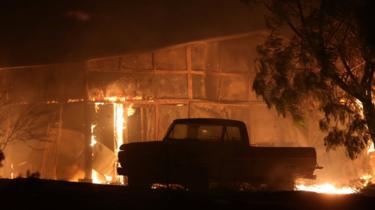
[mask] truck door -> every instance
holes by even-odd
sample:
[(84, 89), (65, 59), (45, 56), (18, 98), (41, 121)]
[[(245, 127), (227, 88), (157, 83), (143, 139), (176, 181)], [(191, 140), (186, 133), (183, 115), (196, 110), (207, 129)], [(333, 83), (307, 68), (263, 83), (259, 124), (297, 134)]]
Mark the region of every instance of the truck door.
[(221, 166), (220, 171), (220, 177), (222, 181), (227, 182), (234, 182), (238, 181), (243, 173), (243, 163), (244, 151), (247, 147), (243, 141), (240, 128), (236, 126), (226, 126), (223, 131), (222, 144), (222, 149), (220, 157)]

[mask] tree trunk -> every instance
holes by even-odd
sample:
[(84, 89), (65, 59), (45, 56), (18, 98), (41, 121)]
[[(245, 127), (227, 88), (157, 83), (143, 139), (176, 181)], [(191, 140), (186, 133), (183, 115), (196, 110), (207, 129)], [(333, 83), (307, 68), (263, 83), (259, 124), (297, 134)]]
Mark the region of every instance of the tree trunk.
[(367, 124), (370, 134), (372, 142), (375, 144), (375, 106), (373, 103), (369, 102), (367, 103), (363, 103), (363, 109), (365, 118), (367, 122)]

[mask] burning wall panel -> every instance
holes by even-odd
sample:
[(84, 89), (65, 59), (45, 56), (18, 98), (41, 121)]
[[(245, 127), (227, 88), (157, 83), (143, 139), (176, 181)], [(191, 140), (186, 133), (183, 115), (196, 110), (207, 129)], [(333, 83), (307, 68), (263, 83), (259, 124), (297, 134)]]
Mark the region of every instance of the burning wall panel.
[(248, 101), (249, 91), (249, 82), (247, 74), (243, 75), (223, 76), (219, 75), (208, 74), (204, 75), (193, 75), (192, 79), (193, 89), (193, 99), (204, 99), (214, 101)]
[(96, 141), (101, 143), (101, 145), (102, 145), (113, 150), (114, 146), (115, 148), (114, 141), (114, 135), (113, 112), (113, 105), (111, 104), (103, 104), (102, 106), (101, 104), (99, 109), (95, 110), (95, 113), (91, 113), (91, 114), (94, 119), (92, 123), (95, 127), (93, 130), (92, 134), (96, 137)]
[[(53, 179), (73, 181), (77, 181), (83, 177), (84, 165), (84, 153), (83, 153), (85, 145), (84, 137), (83, 133), (75, 130), (67, 129), (61, 129), (61, 135), (58, 140), (57, 145), (57, 154), (55, 158), (56, 162), (54, 166), (51, 166), (45, 169), (48, 170), (54, 170), (55, 172), (54, 177), (47, 177)], [(46, 173), (41, 175), (46, 178)]]
[(247, 75), (238, 75), (240, 76), (236, 76), (228, 77), (222, 76), (221, 80), (220, 95), (220, 100), (225, 101), (246, 101), (248, 100), (249, 90), (249, 84)]
[(59, 80), (58, 80), (62, 87), (63, 91), (63, 98), (65, 101), (69, 101), (69, 99), (84, 99), (86, 96), (86, 77), (85, 73), (86, 69), (86, 63), (82, 62), (78, 62), (76, 63), (71, 63), (58, 65), (58, 71), (62, 73), (59, 76)]
[(135, 111), (133, 115), (128, 117), (128, 127), (127, 125), (128, 133), (128, 138), (129, 142), (144, 141), (156, 140), (155, 139), (155, 134), (156, 130), (155, 123), (156, 118), (155, 117), (155, 107), (150, 105), (143, 106), (139, 106), (135, 105), (133, 108)]
[(202, 89), (199, 91), (202, 91), (202, 98), (208, 100), (217, 101), (219, 100), (220, 92), (220, 76), (216, 75), (208, 74), (201, 80), (203, 80), (201, 84), (199, 85), (202, 85), (200, 89)]
[(153, 73), (141, 73), (133, 74), (129, 73), (111, 72), (101, 72), (89, 71), (89, 92), (90, 98), (96, 98), (100, 99), (109, 96), (125, 96), (129, 98), (140, 97), (144, 99), (151, 99), (156, 97), (155, 78)]
[(195, 118), (203, 117), (210, 118), (224, 118), (228, 119), (229, 118), (229, 114), (225, 107), (219, 104), (212, 103), (208, 104), (204, 103), (192, 103), (190, 107), (190, 117)]
[(84, 79), (84, 63), (72, 63), (68, 64), (59, 64), (30, 67), (23, 67), (1, 71), (1, 77), (5, 77), (6, 83), (5, 85), (8, 90), (8, 99), (15, 103), (45, 103), (49, 101), (65, 101), (72, 99), (83, 98), (85, 94), (85, 90), (83, 81)]
[(220, 68), (219, 42), (211, 42), (209, 43), (205, 42), (201, 42), (203, 43), (193, 44), (191, 47), (191, 57), (192, 69), (195, 70), (208, 71), (206, 72), (218, 71)]
[(254, 67), (254, 62), (256, 58), (256, 52), (255, 50), (258, 44), (261, 43), (265, 36), (261, 34), (255, 34), (244, 37), (235, 38), (231, 39), (208, 42), (195, 43), (191, 45), (192, 70), (201, 70), (210, 72), (214, 71), (215, 72), (245, 72), (252, 71)]
[(192, 69), (196, 71), (202, 71), (206, 69), (206, 58), (207, 54), (206, 50), (207, 46), (205, 43), (198, 43), (200, 44), (195, 44), (191, 46), (191, 61)]
[(56, 78), (57, 76), (55, 72), (51, 72), (48, 68), (45, 67), (41, 68), (27, 68), (19, 69), (11, 71), (2, 72), (5, 76), (7, 81), (8, 99), (16, 103), (37, 102), (51, 100), (51, 95), (57, 95), (61, 97), (62, 93), (62, 88), (56, 82)]
[(155, 69), (162, 70), (185, 70), (187, 69), (186, 56), (186, 49), (185, 47), (181, 47), (179, 48), (175, 48), (159, 50), (154, 52), (154, 65)]
[[(56, 149), (57, 154), (53, 158), (55, 161), (55, 165), (49, 166), (45, 166), (46, 170), (50, 170), (56, 172), (53, 174), (50, 173), (51, 177), (47, 178), (54, 179), (76, 181), (83, 177), (84, 165), (84, 160), (85, 156), (84, 152), (85, 144), (85, 139), (84, 132), (85, 128), (84, 103), (67, 103), (65, 104), (61, 104), (59, 108), (59, 112), (60, 116), (58, 120), (59, 125), (56, 128), (55, 136), (54, 140), (52, 144), (56, 144), (56, 148), (50, 148), (52, 149)], [(44, 173), (41, 174), (45, 177), (48, 176)]]
[(254, 34), (256, 35), (237, 39), (231, 39), (222, 41), (219, 46), (220, 60), (220, 67), (223, 72), (238, 72), (238, 73), (242, 72), (246, 73), (254, 70), (254, 62), (256, 58), (256, 52), (255, 50), (258, 44), (261, 43), (264, 38), (263, 36)]
[(117, 56), (113, 57), (111, 57), (99, 59), (92, 60), (88, 62), (87, 61), (87, 66), (91, 71), (104, 72), (116, 72), (120, 71), (120, 58)]
[(157, 94), (157, 98), (188, 98), (188, 96), (187, 75), (183, 74), (157, 74), (155, 80), (155, 86)]
[(206, 90), (207, 90), (206, 86), (206, 82), (205, 81), (206, 77), (203, 75), (192, 75), (192, 92), (193, 98), (198, 99), (207, 99), (207, 95)]
[(153, 68), (153, 57), (152, 53), (143, 53), (141, 54), (137, 54), (125, 55), (120, 57), (120, 71), (131, 71), (148, 70), (152, 70)]
[(159, 110), (159, 119), (158, 135), (158, 139), (162, 139), (167, 131), (168, 127), (173, 120), (179, 118), (187, 118), (188, 116), (188, 108), (186, 104), (166, 104), (164, 105), (160, 105)]

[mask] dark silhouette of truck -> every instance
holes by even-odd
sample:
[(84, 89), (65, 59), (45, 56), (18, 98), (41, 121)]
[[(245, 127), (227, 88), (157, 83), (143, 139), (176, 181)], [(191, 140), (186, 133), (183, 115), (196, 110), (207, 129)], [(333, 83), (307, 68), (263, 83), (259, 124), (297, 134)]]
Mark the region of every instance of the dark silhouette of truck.
[(213, 187), (241, 187), (246, 186), (252, 189), (293, 190), (295, 179), (300, 178), (315, 179), (314, 170), (318, 168), (315, 149), (311, 147), (262, 147), (250, 146), (246, 125), (241, 121), (222, 119), (215, 119), (197, 118), (195, 119), (178, 119), (173, 121), (162, 141), (143, 142), (131, 143), (122, 145), (118, 154), (119, 166), (117, 170), (119, 175), (128, 176), (128, 187), (143, 188), (149, 188), (153, 184), (178, 184), (192, 190), (206, 190)]

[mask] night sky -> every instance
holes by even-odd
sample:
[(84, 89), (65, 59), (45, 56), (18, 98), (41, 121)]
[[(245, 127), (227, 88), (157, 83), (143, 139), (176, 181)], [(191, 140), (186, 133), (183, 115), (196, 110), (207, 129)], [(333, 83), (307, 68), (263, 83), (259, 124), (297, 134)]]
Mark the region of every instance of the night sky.
[(145, 51), (179, 43), (247, 32), (264, 28), (262, 12), (258, 9), (252, 9), (240, 0), (139, 0), (48, 0), (1, 0), (0, 5), (0, 67), (78, 61), (90, 58)]

